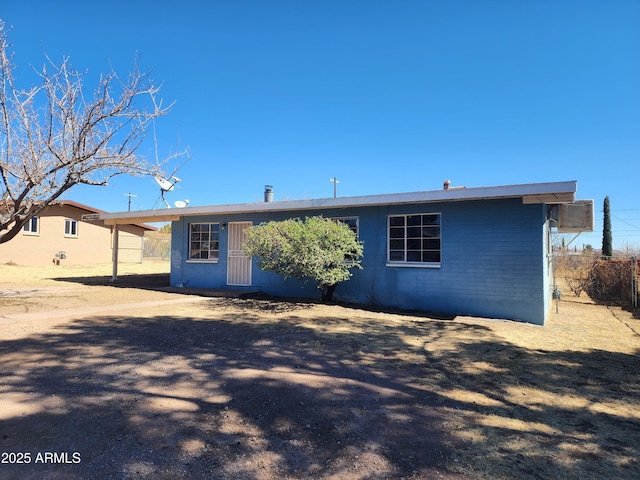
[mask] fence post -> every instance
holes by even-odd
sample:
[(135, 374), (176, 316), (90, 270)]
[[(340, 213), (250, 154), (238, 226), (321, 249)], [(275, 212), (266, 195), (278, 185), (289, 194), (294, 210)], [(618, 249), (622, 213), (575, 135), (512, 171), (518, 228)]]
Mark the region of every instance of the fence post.
[(634, 309), (638, 307), (638, 293), (637, 272), (636, 273), (637, 266), (637, 257), (632, 255), (631, 260), (631, 298), (632, 306)]
[(557, 273), (556, 269), (557, 267), (556, 256), (555, 252), (552, 251), (551, 257), (552, 261), (553, 288), (552, 296), (555, 301), (556, 310), (556, 314), (560, 313), (559, 312), (559, 308), (560, 292), (558, 288), (557, 279)]

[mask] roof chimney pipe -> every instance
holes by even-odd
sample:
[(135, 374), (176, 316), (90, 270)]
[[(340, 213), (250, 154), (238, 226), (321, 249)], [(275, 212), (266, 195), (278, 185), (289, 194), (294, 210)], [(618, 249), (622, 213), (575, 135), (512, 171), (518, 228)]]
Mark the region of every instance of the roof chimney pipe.
[(443, 188), (444, 190), (448, 190), (450, 186), (450, 180), (446, 179), (448, 180), (444, 180), (443, 184)]
[(271, 185), (265, 185), (264, 197), (264, 201), (267, 202), (272, 202), (273, 200), (273, 186)]

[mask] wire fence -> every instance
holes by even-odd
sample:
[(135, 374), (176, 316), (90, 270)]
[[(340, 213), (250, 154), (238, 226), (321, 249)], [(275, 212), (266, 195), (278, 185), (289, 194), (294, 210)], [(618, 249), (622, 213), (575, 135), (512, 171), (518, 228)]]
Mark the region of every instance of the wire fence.
[(171, 233), (151, 232), (147, 232), (144, 237), (143, 252), (143, 260), (160, 260), (164, 261), (170, 259), (171, 243)]
[(564, 283), (573, 295), (580, 296), (583, 291), (593, 300), (605, 303), (612, 303), (634, 308), (638, 308), (638, 288), (640, 277), (640, 258), (634, 255), (624, 256), (605, 257), (584, 252), (578, 253), (563, 252), (554, 254), (554, 273), (556, 285)]

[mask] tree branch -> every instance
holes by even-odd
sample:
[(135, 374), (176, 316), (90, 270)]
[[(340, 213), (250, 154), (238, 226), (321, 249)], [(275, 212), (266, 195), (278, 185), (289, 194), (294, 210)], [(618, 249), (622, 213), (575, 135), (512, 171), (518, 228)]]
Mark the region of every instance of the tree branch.
[(159, 173), (159, 165), (150, 163), (137, 155), (150, 125), (155, 119), (168, 113), (172, 105), (166, 108), (158, 97), (160, 90), (150, 79), (149, 73), (141, 73), (136, 61), (130, 74), (123, 80), (113, 69), (101, 77), (91, 97), (85, 94), (84, 75), (73, 69), (68, 56), (58, 65), (46, 56), (46, 65), (38, 73), (41, 84), (28, 90), (20, 90), (14, 82), (12, 57), (9, 53), (9, 43), (4, 25), (0, 20), (0, 191), (2, 206), (0, 213), (0, 243), (10, 240), (28, 220), (75, 185), (106, 185), (112, 177), (124, 174), (139, 175)]

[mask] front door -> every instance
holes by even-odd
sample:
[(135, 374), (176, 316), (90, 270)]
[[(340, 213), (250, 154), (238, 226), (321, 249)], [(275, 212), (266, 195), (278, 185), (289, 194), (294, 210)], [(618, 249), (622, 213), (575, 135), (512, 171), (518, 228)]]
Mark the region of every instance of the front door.
[(246, 256), (243, 250), (244, 234), (245, 228), (251, 226), (253, 222), (230, 222), (228, 225), (228, 251), (227, 284), (237, 286), (251, 286), (251, 270), (252, 266), (251, 257)]

